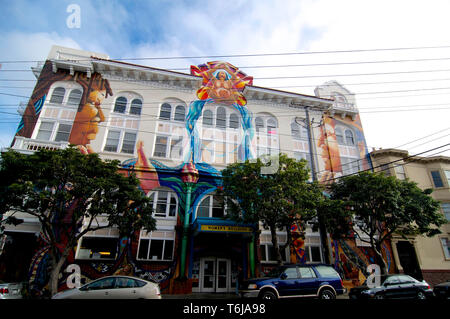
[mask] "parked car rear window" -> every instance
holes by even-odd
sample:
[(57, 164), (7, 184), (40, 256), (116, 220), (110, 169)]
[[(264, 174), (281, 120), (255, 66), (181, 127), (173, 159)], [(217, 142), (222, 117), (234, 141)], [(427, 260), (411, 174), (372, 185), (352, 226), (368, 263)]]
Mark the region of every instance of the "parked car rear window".
[(321, 277), (329, 277), (340, 278), (340, 276), (332, 267), (326, 266), (315, 266), (316, 270), (317, 270)]

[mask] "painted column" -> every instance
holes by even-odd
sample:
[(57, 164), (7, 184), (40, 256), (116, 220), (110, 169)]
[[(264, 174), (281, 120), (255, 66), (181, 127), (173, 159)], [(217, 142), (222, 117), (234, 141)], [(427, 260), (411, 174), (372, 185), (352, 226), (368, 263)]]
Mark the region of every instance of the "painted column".
[(181, 177), (186, 186), (186, 190), (185, 213), (183, 227), (181, 247), (180, 274), (180, 278), (185, 278), (186, 260), (187, 258), (186, 253), (187, 249), (188, 235), (190, 223), (190, 207), (192, 188), (194, 184), (196, 184), (199, 178), (198, 170), (195, 168), (195, 164), (191, 162), (184, 165), (181, 173)]
[(250, 274), (253, 279), (255, 276), (255, 247), (254, 243), (255, 241), (255, 237), (253, 234), (250, 242), (249, 245), (249, 254), (250, 270)]

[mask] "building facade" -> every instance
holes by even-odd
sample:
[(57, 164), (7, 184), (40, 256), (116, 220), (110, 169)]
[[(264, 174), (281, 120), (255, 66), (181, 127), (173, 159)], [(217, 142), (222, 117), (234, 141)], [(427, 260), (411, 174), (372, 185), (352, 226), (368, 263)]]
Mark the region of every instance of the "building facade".
[[(443, 156), (420, 157), (416, 156), (410, 156), (407, 151), (395, 149), (381, 149), (370, 152), (376, 172), (380, 171), (387, 175), (416, 182), (421, 189), (432, 189), (432, 197), (441, 203), (441, 209), (446, 218), (450, 222), (450, 158)], [(399, 272), (409, 274), (416, 278), (425, 280), (432, 285), (450, 280), (450, 223), (446, 223), (440, 228), (441, 234), (432, 237), (420, 236), (411, 237), (406, 239), (399, 236), (393, 236), (391, 242), (396, 266)]]
[[(141, 182), (141, 190), (153, 200), (154, 215), (158, 229), (152, 232), (141, 229), (132, 243), (120, 237), (117, 230), (111, 229), (88, 233), (80, 241), (69, 262), (80, 265), (84, 281), (116, 273), (125, 273), (159, 282), (164, 293), (197, 292), (234, 292), (238, 267), (242, 267), (245, 277), (256, 276), (276, 265), (269, 231), (254, 225), (242, 225), (223, 218), (226, 214), (226, 203), (215, 193), (221, 186), (221, 170), (231, 163), (254, 159), (260, 156), (285, 153), (292, 158), (308, 160), (313, 176), (325, 184), (340, 176), (370, 168), (371, 164), (354, 95), (333, 81), (316, 88), (314, 96), (276, 90), (253, 85), (253, 78), (227, 62), (210, 62), (192, 67), (189, 74), (110, 60), (107, 55), (53, 46), (45, 62), (32, 69), (38, 80), (10, 148), (27, 154), (43, 148), (58, 149), (74, 144), (84, 153), (96, 152), (103, 158), (120, 160), (122, 170), (127, 173), (134, 172)], [(32, 240), (38, 243), (32, 249), (29, 268), (24, 272), (31, 284), (42, 287), (46, 284), (45, 269), (48, 248), (37, 221), (27, 216), (20, 216), (25, 222), (15, 227), (7, 226), (6, 230), (11, 242)], [(368, 248), (359, 246), (354, 240), (338, 241), (327, 239), (331, 259), (349, 284), (360, 282), (373, 255)], [(294, 244), (281, 253), (287, 261), (304, 263), (325, 261), (320, 234), (293, 224), (292, 231)], [(286, 242), (287, 234), (281, 231), (278, 235), (278, 243)], [(391, 261), (390, 247), (386, 247), (386, 258)], [(182, 237), (184, 224), (189, 229), (187, 236)], [(307, 131), (308, 121), (311, 125), (311, 135)], [(63, 287), (66, 274), (60, 279)], [(6, 247), (4, 255), (12, 251)]]

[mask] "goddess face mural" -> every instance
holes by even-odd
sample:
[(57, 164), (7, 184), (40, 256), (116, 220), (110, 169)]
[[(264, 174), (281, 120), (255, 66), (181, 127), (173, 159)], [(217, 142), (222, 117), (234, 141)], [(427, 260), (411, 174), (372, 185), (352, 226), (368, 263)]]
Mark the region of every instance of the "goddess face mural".
[(197, 131), (196, 124), (202, 113), (204, 106), (210, 103), (226, 104), (231, 106), (238, 110), (241, 116), (242, 137), (240, 143), (240, 147), (243, 151), (244, 155), (244, 160), (251, 158), (250, 144), (254, 134), (254, 129), (251, 122), (252, 117), (250, 111), (245, 107), (247, 102), (242, 92), (246, 85), (252, 85), (254, 77), (248, 76), (229, 63), (221, 62), (209, 62), (198, 66), (191, 66), (191, 74), (203, 78), (202, 85), (197, 92), (198, 99), (190, 104), (189, 111), (186, 120), (186, 128), (190, 137), (190, 152), (183, 161), (188, 162), (192, 161), (196, 163), (201, 162), (201, 147), (198, 130)]

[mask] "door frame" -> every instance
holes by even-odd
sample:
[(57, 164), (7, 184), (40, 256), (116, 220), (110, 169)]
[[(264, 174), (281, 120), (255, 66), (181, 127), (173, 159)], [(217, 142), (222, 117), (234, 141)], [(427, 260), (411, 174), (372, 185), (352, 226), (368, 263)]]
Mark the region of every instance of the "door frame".
[[(199, 281), (199, 292), (223, 293), (232, 291), (231, 282), (231, 259), (226, 258), (214, 257), (200, 257)], [(205, 278), (205, 261), (214, 261), (213, 272), (214, 279), (213, 282), (213, 288), (204, 288)], [(219, 263), (225, 261), (226, 263), (226, 288), (218, 288), (219, 280), (219, 276), (218, 272), (219, 268)]]

